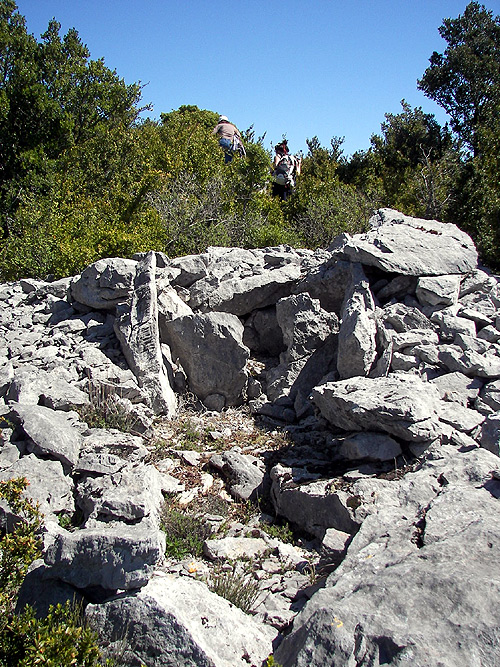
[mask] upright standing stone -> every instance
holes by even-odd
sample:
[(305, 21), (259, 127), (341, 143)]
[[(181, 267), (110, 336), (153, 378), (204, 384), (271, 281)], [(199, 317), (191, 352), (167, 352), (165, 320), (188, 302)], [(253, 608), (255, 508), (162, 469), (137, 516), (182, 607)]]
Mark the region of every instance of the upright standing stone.
[(172, 416), (176, 410), (176, 397), (170, 384), (164, 364), (160, 345), (157, 294), (155, 278), (156, 257), (154, 252), (150, 252), (137, 265), (130, 302), (118, 307), (115, 323), (115, 331), (127, 361), (141, 388), (145, 389), (149, 396), (151, 406), (156, 413)]
[(376, 358), (376, 335), (377, 329), (375, 313), (375, 306), (368, 282), (366, 278), (361, 265), (354, 263), (351, 268), (352, 278), (350, 288), (346, 296), (343, 308), (338, 343), (338, 357), (337, 366), (340, 377), (345, 379), (357, 376), (367, 376)]

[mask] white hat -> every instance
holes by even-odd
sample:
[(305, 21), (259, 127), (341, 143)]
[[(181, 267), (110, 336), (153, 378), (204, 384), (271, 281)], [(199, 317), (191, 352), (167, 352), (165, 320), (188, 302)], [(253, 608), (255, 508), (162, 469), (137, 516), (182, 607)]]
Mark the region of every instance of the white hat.
[(219, 122), (226, 121), (228, 121), (228, 117), (227, 116), (221, 115), (219, 118)]

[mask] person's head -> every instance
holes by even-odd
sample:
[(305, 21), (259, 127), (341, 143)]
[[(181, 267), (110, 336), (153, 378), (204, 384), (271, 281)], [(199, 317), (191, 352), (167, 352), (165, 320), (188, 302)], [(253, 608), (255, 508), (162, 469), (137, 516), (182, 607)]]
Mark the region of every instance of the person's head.
[(228, 122), (228, 117), (223, 115), (220, 115), (218, 121), (219, 123), (224, 122)]
[(283, 140), (283, 141), (275, 146), (275, 152), (281, 155), (285, 155), (289, 152), (288, 145), (286, 140)]

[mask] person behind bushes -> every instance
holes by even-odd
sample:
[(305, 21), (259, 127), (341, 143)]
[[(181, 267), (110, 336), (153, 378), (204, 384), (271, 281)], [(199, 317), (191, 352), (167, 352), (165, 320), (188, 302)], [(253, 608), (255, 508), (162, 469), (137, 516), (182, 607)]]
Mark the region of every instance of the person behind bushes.
[(218, 120), (218, 124), (214, 128), (213, 133), (219, 137), (219, 144), (224, 152), (225, 164), (231, 163), (234, 153), (237, 153), (244, 158), (246, 154), (242, 141), (241, 134), (235, 125), (229, 122), (228, 117), (221, 115)]
[(275, 156), (273, 162), (273, 172), (272, 170), (273, 182), (272, 195), (280, 197), (283, 201), (287, 199), (295, 185), (296, 177), (300, 174), (301, 162), (301, 158), (290, 154), (287, 142), (287, 140), (284, 140), (275, 146)]

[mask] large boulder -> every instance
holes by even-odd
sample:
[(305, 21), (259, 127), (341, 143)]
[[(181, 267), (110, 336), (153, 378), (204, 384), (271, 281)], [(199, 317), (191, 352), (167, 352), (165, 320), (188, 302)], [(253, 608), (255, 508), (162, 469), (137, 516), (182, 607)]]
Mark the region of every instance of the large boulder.
[[(86, 610), (86, 618), (94, 627), (99, 628), (100, 639), (111, 652), (120, 655), (120, 664), (132, 667), (142, 664), (149, 664), (158, 667), (188, 666), (207, 667), (230, 667), (254, 665), (262, 665), (272, 650), (272, 641), (276, 633), (273, 629), (258, 623), (228, 601), (210, 591), (203, 582), (184, 577), (159, 575), (152, 578), (148, 585), (133, 595), (120, 595), (101, 605), (89, 605)], [(121, 639), (126, 636), (125, 648)]]
[(490, 574), (495, 571), (500, 553), (500, 519), (497, 496), (500, 491), (500, 482), (491, 480), (489, 472), (496, 458), (487, 452), (475, 450), (467, 454), (451, 453), (435, 461), (431, 460), (418, 472), (408, 475), (378, 509), (367, 517), (349, 547), (346, 559), (328, 579), (324, 588), (317, 591), (294, 622), (293, 629), (275, 652), (276, 661), (288, 667), (322, 667), (326, 664), (335, 665), (411, 665), (416, 667), (499, 664), (500, 652), (497, 640), (500, 617), (496, 600), (500, 592), (500, 584)]
[(356, 235), (348, 239), (342, 249), (341, 255), (353, 262), (359, 262), (368, 266), (373, 266), (389, 273), (418, 276), (431, 276), (457, 274), (465, 274), (476, 269), (478, 257), (475, 247), (469, 236), (455, 225), (406, 216), (392, 209), (382, 208), (370, 220), (371, 230), (365, 234)]
[(73, 515), (75, 508), (73, 493), (73, 481), (64, 471), (62, 464), (58, 461), (52, 460), (40, 460), (33, 453), (20, 458), (1, 471), (1, 478), (5, 480), (17, 478), (26, 478), (29, 482), (25, 495), (39, 505), (40, 511), (47, 520), (51, 518), (55, 519), (60, 514)]
[(413, 376), (394, 375), (386, 378), (356, 378), (335, 382), (327, 382), (314, 388), (312, 392), (313, 401), (319, 409), (322, 415), (333, 425), (347, 431), (355, 431), (370, 430), (387, 433), (406, 441), (429, 441), (439, 437), (440, 431), (439, 417), (436, 408), (441, 398), (436, 387)]
[(85, 269), (77, 280), (71, 284), (71, 295), (75, 301), (91, 308), (114, 311), (117, 304), (128, 298), (131, 291), (135, 274), (136, 261), (118, 258), (111, 258), (99, 260)]
[(57, 411), (38, 405), (30, 405), (14, 403), (10, 405), (10, 413), (8, 417), (14, 424), (18, 424), (27, 441), (27, 450), (40, 456), (49, 457), (60, 461), (63, 465), (70, 469), (77, 463), (79, 456), (82, 439), (82, 430), (83, 424), (79, 422), (77, 414)]
[(164, 323), (163, 329), (164, 341), (170, 346), (173, 358), (179, 360), (187, 375), (190, 390), (203, 401), (214, 394), (223, 397), (223, 407), (242, 404), (247, 381), (246, 364), (249, 357), (249, 349), (242, 343), (243, 326), (238, 318), (230, 313), (215, 312), (204, 314), (197, 314), (180, 317)]
[(158, 530), (154, 530), (149, 523), (142, 522), (132, 525), (123, 523), (103, 524), (99, 527), (83, 529), (73, 532), (63, 531), (57, 535), (44, 554), (44, 562), (50, 568), (46, 571), (49, 578), (61, 580), (79, 589), (98, 588), (110, 591), (136, 589), (146, 585), (154, 570), (163, 557), (165, 549), (165, 535)]
[(306, 396), (312, 388), (336, 362), (337, 336), (339, 325), (337, 316), (322, 309), (319, 300), (313, 299), (305, 293), (281, 299), (276, 306), (277, 319), (283, 334), (283, 339), (287, 349), (280, 356), (280, 364), (267, 373), (267, 395), (273, 401), (286, 395), (293, 401), (299, 392)]
[(129, 524), (145, 519), (153, 526), (158, 525), (160, 512), (164, 499), (162, 493), (162, 475), (150, 464), (140, 466), (128, 466), (108, 475), (96, 477), (87, 477), (78, 483), (76, 499), (87, 525), (98, 525), (96, 521), (122, 521)]
[(281, 298), (289, 296), (301, 277), (301, 255), (287, 247), (249, 250), (234, 248), (209, 249), (208, 276), (194, 283), (190, 288), (190, 297), (189, 304), (193, 310), (199, 310), (203, 312), (216, 311), (228, 312), (241, 317), (249, 314), (254, 310), (264, 308), (275, 303)]

